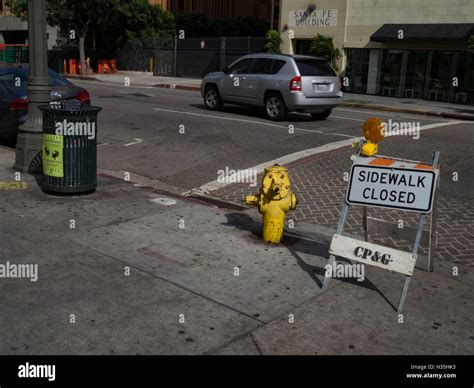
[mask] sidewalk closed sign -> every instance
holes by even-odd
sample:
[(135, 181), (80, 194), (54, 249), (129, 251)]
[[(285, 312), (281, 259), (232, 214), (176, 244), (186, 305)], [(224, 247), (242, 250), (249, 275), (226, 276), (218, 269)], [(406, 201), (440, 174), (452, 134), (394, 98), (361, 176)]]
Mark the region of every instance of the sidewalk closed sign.
[(352, 167), (349, 185), (346, 200), (349, 204), (390, 208), (427, 213), (432, 210), (434, 192), (438, 174), (438, 170), (434, 170), (431, 166), (411, 163), (385, 158), (357, 158)]

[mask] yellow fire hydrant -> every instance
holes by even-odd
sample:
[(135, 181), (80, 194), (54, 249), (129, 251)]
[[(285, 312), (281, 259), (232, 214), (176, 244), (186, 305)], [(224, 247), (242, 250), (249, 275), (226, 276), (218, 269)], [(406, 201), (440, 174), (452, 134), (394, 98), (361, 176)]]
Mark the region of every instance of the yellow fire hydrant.
[(290, 192), (290, 181), (287, 169), (283, 166), (275, 165), (265, 169), (265, 173), (260, 191), (257, 195), (252, 195), (246, 196), (244, 201), (246, 204), (256, 206), (263, 217), (263, 238), (265, 242), (274, 243), (280, 243), (283, 237), (284, 230), (285, 214), (291, 210), (296, 209), (297, 201), (295, 194)]

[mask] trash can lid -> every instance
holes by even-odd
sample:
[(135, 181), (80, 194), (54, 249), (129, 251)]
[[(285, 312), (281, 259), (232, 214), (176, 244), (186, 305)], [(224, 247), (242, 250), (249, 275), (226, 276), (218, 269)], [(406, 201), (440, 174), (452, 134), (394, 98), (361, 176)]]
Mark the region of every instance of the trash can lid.
[(97, 113), (103, 109), (100, 107), (83, 104), (76, 104), (65, 102), (54, 102), (51, 104), (46, 104), (38, 106), (38, 110), (45, 112), (68, 112), (76, 114), (81, 113)]

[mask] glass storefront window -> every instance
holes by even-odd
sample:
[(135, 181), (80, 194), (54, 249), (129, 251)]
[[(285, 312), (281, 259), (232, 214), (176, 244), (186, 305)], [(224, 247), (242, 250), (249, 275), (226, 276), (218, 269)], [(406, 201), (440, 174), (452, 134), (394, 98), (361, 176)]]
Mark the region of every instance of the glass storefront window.
[(370, 51), (362, 49), (348, 49), (347, 54), (347, 61), (346, 76), (349, 80), (349, 86), (345, 89), (349, 92), (358, 93), (367, 93), (367, 85), (369, 62), (369, 55)]
[(426, 69), (427, 61), (427, 51), (408, 51), (407, 65), (405, 86), (404, 95), (402, 96), (409, 98), (414, 98), (419, 99), (423, 97), (425, 80)]
[(460, 54), (456, 74), (455, 76), (458, 78), (458, 86), (454, 88), (454, 102), (463, 103), (474, 104), (474, 53), (464, 52)]
[[(401, 97), (458, 103), (474, 104), (474, 53), (467, 52), (449, 52), (414, 50), (390, 50), (384, 49), (381, 62), (377, 69), (370, 68), (372, 80), (377, 79), (377, 84), (381, 87), (371, 89), (373, 94), (395, 97)], [(370, 49), (346, 49), (347, 59), (346, 75), (350, 81), (350, 86), (345, 90), (352, 93), (367, 93), (367, 81), (369, 77), (369, 67)], [(453, 77), (458, 77), (458, 86), (453, 85)]]
[(400, 84), (402, 73), (402, 66), (404, 51), (400, 50), (389, 50), (384, 52), (384, 58), (383, 62), (382, 69), (381, 81), (382, 87), (381, 86), (382, 95), (387, 96), (400, 97)]
[(453, 73), (453, 62), (455, 53), (451, 52), (433, 52), (433, 55), (430, 74), (428, 81), (428, 95), (424, 95), (428, 100), (445, 101), (449, 101), (449, 96), (453, 81), (454, 74)]

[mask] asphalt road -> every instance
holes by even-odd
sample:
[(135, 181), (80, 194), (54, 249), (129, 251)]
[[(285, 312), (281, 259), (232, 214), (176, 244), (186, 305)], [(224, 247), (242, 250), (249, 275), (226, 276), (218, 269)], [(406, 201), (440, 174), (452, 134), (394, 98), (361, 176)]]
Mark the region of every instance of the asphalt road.
[[(397, 121), (416, 121), (423, 125), (450, 121), (431, 117), (403, 115), (395, 113), (339, 108), (325, 121), (311, 121), (309, 115), (291, 114), (287, 122), (276, 123), (266, 120), (260, 110), (237, 106), (227, 105), (223, 112), (208, 112), (204, 106), (199, 92), (140, 87), (127, 87), (99, 82), (74, 80), (76, 84), (85, 87), (90, 93), (93, 104), (104, 108), (99, 115), (98, 156), (99, 168), (119, 172), (128, 172), (165, 183), (183, 190), (190, 190), (217, 179), (217, 171), (221, 169), (245, 169), (299, 151), (362, 135), (361, 127), (367, 118), (377, 116), (386, 122), (390, 119)], [(294, 132), (290, 131), (291, 124), (295, 128)]]

